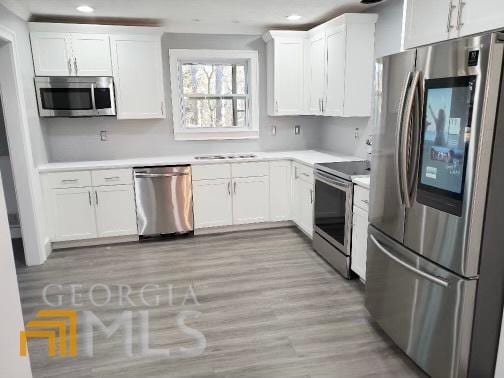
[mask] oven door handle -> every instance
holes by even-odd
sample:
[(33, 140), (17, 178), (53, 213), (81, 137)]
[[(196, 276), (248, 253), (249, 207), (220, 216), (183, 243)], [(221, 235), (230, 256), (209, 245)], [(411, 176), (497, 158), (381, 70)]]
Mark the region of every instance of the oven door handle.
[(329, 175), (319, 171), (315, 171), (315, 179), (322, 182), (341, 190), (347, 191), (351, 188), (353, 184), (350, 182), (343, 180), (337, 178), (331, 175)]

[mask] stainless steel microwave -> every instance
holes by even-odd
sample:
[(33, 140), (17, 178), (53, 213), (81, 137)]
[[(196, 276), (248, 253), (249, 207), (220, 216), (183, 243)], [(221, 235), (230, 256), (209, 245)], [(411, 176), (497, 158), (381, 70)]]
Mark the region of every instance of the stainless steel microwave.
[(116, 115), (113, 79), (112, 77), (35, 77), (35, 83), (39, 113), (40, 117), (83, 117), (112, 116)]

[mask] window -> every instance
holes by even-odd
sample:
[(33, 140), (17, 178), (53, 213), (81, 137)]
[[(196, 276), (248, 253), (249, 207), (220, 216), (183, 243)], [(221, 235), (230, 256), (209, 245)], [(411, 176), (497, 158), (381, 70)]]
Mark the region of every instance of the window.
[(209, 50), (170, 50), (170, 63), (175, 140), (231, 139), (258, 138), (258, 104), (257, 93), (258, 89), (257, 52), (253, 51)]

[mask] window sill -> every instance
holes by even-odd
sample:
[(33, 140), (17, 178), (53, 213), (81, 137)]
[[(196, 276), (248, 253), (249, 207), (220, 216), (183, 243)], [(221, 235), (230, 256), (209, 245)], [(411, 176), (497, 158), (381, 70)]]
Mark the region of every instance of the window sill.
[(228, 132), (224, 131), (214, 132), (206, 132), (202, 131), (194, 132), (190, 132), (179, 131), (174, 134), (174, 139), (177, 141), (202, 140), (229, 140), (252, 139), (259, 139), (259, 131), (255, 130), (249, 131), (240, 131)]

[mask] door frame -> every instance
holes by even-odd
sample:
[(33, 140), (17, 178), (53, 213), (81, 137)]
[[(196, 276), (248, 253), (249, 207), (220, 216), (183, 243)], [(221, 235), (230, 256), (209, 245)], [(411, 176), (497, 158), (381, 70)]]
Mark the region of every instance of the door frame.
[(44, 229), (45, 223), (41, 185), (38, 172), (32, 151), (28, 118), (22, 82), (22, 74), (20, 70), (16, 33), (0, 24), (0, 62), (3, 68), (0, 72), (0, 95), (2, 99), (3, 111), (13, 173), (24, 247), (26, 265), (36, 265), (44, 263), (50, 251), (50, 244)]

